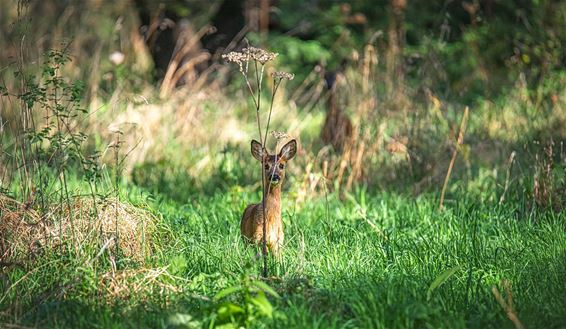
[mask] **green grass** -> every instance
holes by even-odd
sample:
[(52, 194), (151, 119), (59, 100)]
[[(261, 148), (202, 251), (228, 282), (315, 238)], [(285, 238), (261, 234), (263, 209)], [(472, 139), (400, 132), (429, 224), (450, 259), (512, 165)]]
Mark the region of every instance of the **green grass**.
[[(286, 241), (282, 262), (271, 261), (272, 278), (266, 282), (279, 293), (280, 299), (267, 295), (276, 310), (272, 319), (258, 317), (251, 322), (253, 327), (296, 328), (406, 328), (418, 327), (439, 328), (513, 328), (512, 324), (490, 290), (495, 285), (505, 294), (500, 282), (504, 279), (511, 281), (516, 314), (527, 328), (558, 328), (566, 322), (566, 215), (529, 208), (517, 203), (494, 205), (474, 201), (461, 195), (453, 198), (442, 212), (437, 211), (437, 201), (432, 195), (413, 198), (376, 191), (359, 191), (341, 201), (333, 195), (300, 203), (285, 194), (284, 216)], [(2, 315), (4, 322), (41, 327), (74, 328), (168, 327), (172, 314), (188, 314), (203, 327), (219, 323), (219, 303), (209, 299), (225, 288), (240, 284), (244, 278), (257, 277), (262, 263), (256, 258), (256, 250), (245, 246), (239, 238), (239, 219), (245, 204), (257, 200), (259, 196), (245, 189), (233, 188), (228, 192), (209, 195), (190, 195), (188, 203), (180, 203), (160, 197), (148, 199), (132, 188), (129, 193), (136, 203), (147, 202), (160, 219), (159, 229), (154, 235), (154, 252), (145, 267), (167, 267), (169, 273), (146, 283), (149, 289), (125, 297), (109, 298), (100, 292), (99, 278), (111, 268), (104, 257), (93, 266), (86, 266), (83, 261), (53, 253), (37, 260), (36, 270), (30, 274), (18, 269), (8, 274), (11, 281), (23, 280), (0, 306), (12, 310)], [(141, 268), (142, 264), (117, 261), (118, 270)], [(170, 284), (180, 289), (175, 292), (159, 291), (157, 282)], [(238, 298), (233, 296), (228, 298), (236, 303)]]

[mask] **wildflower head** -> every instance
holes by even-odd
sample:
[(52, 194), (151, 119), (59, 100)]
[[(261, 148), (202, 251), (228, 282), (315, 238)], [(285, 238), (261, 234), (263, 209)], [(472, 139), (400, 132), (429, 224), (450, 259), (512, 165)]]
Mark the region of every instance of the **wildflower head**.
[(287, 72), (280, 71), (276, 71), (271, 74), (274, 79), (283, 80), (281, 79), (293, 80), (295, 75)]
[(279, 143), (282, 139), (283, 140), (290, 138), (290, 137), (287, 133), (278, 131), (271, 131), (271, 136), (274, 137)]
[(222, 55), (222, 58), (228, 62), (234, 63), (238, 64), (241, 72), (243, 73), (243, 64), (248, 61), (249, 56), (241, 52), (236, 52), (232, 51), (231, 53), (225, 54)]
[(278, 55), (278, 53), (273, 53), (260, 48), (253, 47), (243, 48), (243, 53), (247, 54), (250, 58), (256, 61), (261, 63), (263, 65), (268, 62), (274, 60)]
[(237, 52), (233, 51), (225, 55), (224, 53), (222, 56), (222, 58), (229, 62), (232, 62), (238, 64), (242, 63), (247, 60), (247, 56), (244, 54), (240, 52)]

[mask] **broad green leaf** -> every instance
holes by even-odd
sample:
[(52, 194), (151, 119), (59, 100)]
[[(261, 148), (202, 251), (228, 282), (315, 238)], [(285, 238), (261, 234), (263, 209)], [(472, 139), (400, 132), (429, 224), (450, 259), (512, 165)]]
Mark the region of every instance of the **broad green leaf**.
[(219, 326), (214, 326), (214, 328), (219, 329), (236, 329), (239, 327), (235, 324), (231, 323), (225, 323), (227, 324), (217, 325)]
[(168, 320), (169, 325), (178, 326), (182, 326), (185, 328), (199, 328), (200, 326), (200, 322), (193, 319), (191, 315), (187, 314), (180, 313), (176, 313), (176, 314), (171, 315)]
[(232, 286), (224, 289), (217, 293), (214, 297), (215, 300), (219, 300), (225, 297), (233, 294), (242, 290), (244, 288), (240, 285), (236, 285), (238, 286)]
[(169, 265), (169, 272), (173, 275), (179, 275), (183, 273), (187, 268), (188, 267), (186, 258), (182, 255), (177, 255), (170, 260)]
[(225, 303), (219, 308), (217, 312), (219, 319), (223, 320), (228, 319), (238, 314), (242, 314), (246, 311), (241, 307), (240, 306), (233, 303)]
[(250, 301), (256, 306), (257, 306), (258, 310), (261, 314), (270, 318), (272, 318), (273, 312), (273, 307), (263, 292), (259, 292), (257, 296), (253, 297)]
[(253, 281), (252, 284), (254, 286), (260, 290), (265, 292), (277, 298), (280, 298), (280, 295), (271, 287), (265, 283), (261, 281)]

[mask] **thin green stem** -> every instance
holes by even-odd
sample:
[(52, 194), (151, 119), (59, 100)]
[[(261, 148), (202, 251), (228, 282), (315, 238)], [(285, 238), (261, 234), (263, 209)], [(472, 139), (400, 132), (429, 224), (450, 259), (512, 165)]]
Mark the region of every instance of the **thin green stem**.
[(258, 100), (257, 102), (254, 94), (251, 86), (250, 82), (248, 78), (249, 66), (249, 53), (246, 62), (245, 69), (244, 71), (240, 70), (243, 76), (251, 96), (254, 102), (254, 107), (255, 105), (256, 109), (260, 109), (259, 108)]
[(119, 160), (120, 140), (120, 136), (121, 132), (117, 130), (116, 134), (115, 157), (115, 178), (115, 182), (114, 180), (115, 186), (115, 225), (116, 245), (118, 249), (120, 245), (120, 240), (121, 238), (119, 234), (118, 221), (119, 220), (118, 213), (118, 204), (120, 195), (119, 194), (119, 174), (120, 176)]
[[(258, 62), (254, 60), (255, 73), (256, 77), (257, 89), (257, 93), (256, 114), (260, 141), (262, 141), (263, 136), (261, 130), (260, 116), (259, 112), (261, 104), (261, 92), (262, 90), (261, 85), (262, 79), (259, 74), (257, 63)], [(265, 149), (266, 148), (265, 143), (263, 143), (261, 148)], [(263, 65), (262, 67), (262, 75), (263, 73)]]
[[(262, 159), (262, 169), (261, 167), (262, 175), (262, 212), (263, 216), (262, 229), (263, 236), (262, 243), (263, 269), (263, 277), (267, 277), (268, 275), (267, 243), (266, 239), (267, 233), (267, 224), (266, 201), (267, 193), (265, 181), (265, 173), (264, 169), (265, 163), (265, 155)], [(261, 87), (263, 71), (263, 66), (262, 64), (261, 77), (260, 76), (258, 68), (257, 61), (254, 61), (255, 75), (256, 75), (257, 91), (256, 115), (258, 128), (259, 137), (261, 142), (263, 136), (261, 130), (260, 114), (259, 113), (261, 101)], [(265, 154), (266, 148), (265, 142), (262, 145), (262, 149)], [(267, 132), (264, 134), (267, 135)]]
[(269, 129), (270, 121), (273, 107), (274, 103), (275, 96), (279, 87), (281, 80), (274, 79), (274, 84), (272, 89), (272, 93), (270, 106), (267, 123), (266, 127), (266, 131), (265, 136), (263, 142), (264, 146), (266, 143), (267, 137)]
[(247, 87), (254, 102), (254, 107), (255, 105), (256, 109), (260, 107), (259, 106), (255, 98), (255, 96), (253, 92), (253, 90), (249, 81), (246, 74), (242, 73), (246, 82)]

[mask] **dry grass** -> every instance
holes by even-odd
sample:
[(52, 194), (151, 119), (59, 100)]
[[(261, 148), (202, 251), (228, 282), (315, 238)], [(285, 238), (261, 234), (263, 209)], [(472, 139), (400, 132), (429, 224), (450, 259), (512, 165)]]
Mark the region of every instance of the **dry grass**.
[(118, 300), (128, 300), (132, 299), (142, 301), (147, 297), (152, 295), (165, 296), (172, 294), (178, 294), (183, 292), (182, 286), (173, 283), (180, 278), (172, 276), (167, 270), (167, 268), (142, 268), (138, 269), (128, 269), (121, 271), (112, 271), (104, 273), (100, 278), (98, 283), (99, 289), (106, 297), (105, 300), (109, 302), (114, 302)]
[[(305, 170), (299, 194), (304, 195), (314, 195), (327, 193), (329, 189), (335, 189), (341, 192), (348, 192), (359, 182), (367, 181), (368, 177), (371, 173), (370, 161), (386, 154), (384, 144), (392, 139), (386, 135), (387, 124), (385, 118), (379, 118), (378, 102), (374, 93), (378, 80), (378, 66), (379, 61), (372, 41), (364, 47), (363, 56), (354, 54), (351, 59), (351, 64), (342, 72), (338, 72), (335, 84), (332, 89), (326, 93), (322, 92), (324, 81), (322, 77), (323, 68), (316, 67), (302, 84), (292, 94), (297, 106), (313, 110), (319, 102), (325, 101), (327, 115), (321, 138), (323, 144), (327, 143), (332, 145), (324, 145), (317, 153), (313, 150), (306, 155), (306, 159), (302, 160)], [(336, 127), (330, 132), (324, 131), (329, 120), (335, 109), (340, 109), (342, 117), (340, 125), (346, 124), (351, 127)], [(342, 130), (348, 130), (347, 138), (343, 138), (339, 143), (331, 143), (329, 135), (334, 138)], [(409, 158), (405, 146), (404, 159)]]
[(50, 205), (45, 215), (41, 215), (24, 204), (6, 196), (0, 195), (0, 244), (1, 262), (7, 264), (21, 264), (34, 259), (41, 250), (62, 247), (73, 249), (78, 253), (90, 252), (90, 249), (84, 247), (89, 245), (101, 248), (99, 254), (107, 249), (111, 252), (119, 251), (126, 257), (139, 261), (143, 261), (150, 251), (149, 242), (150, 232), (154, 229), (155, 219), (148, 211), (111, 199), (98, 202), (95, 207), (91, 199), (74, 198), (71, 203), (55, 204)]
[(202, 86), (203, 81), (207, 80), (207, 74), (200, 76), (195, 67), (208, 61), (211, 57), (209, 53), (201, 50), (200, 39), (206, 34), (213, 32), (214, 28), (210, 26), (206, 26), (196, 33), (189, 27), (182, 30), (176, 44), (175, 51), (170, 61), (164, 78), (161, 85), (160, 92), (160, 97), (165, 98), (169, 96), (177, 84), (184, 79), (184, 83), (192, 86), (196, 84)]
[[(102, 115), (88, 129), (99, 134), (106, 140), (112, 140), (113, 132), (120, 131), (124, 134), (120, 152), (127, 156), (124, 162), (124, 169), (127, 174), (135, 165), (147, 161), (155, 161), (167, 157), (166, 151), (171, 151), (170, 146), (174, 143), (182, 152), (197, 148), (212, 148), (220, 144), (226, 144), (232, 142), (242, 142), (248, 138), (247, 128), (234, 114), (235, 102), (229, 102), (219, 93), (216, 85), (207, 86), (206, 90), (191, 90), (187, 88), (183, 88), (173, 91), (172, 95), (165, 101), (156, 103), (128, 103), (125, 108), (118, 108), (109, 115)], [(225, 111), (208, 111), (213, 102), (222, 107)]]

